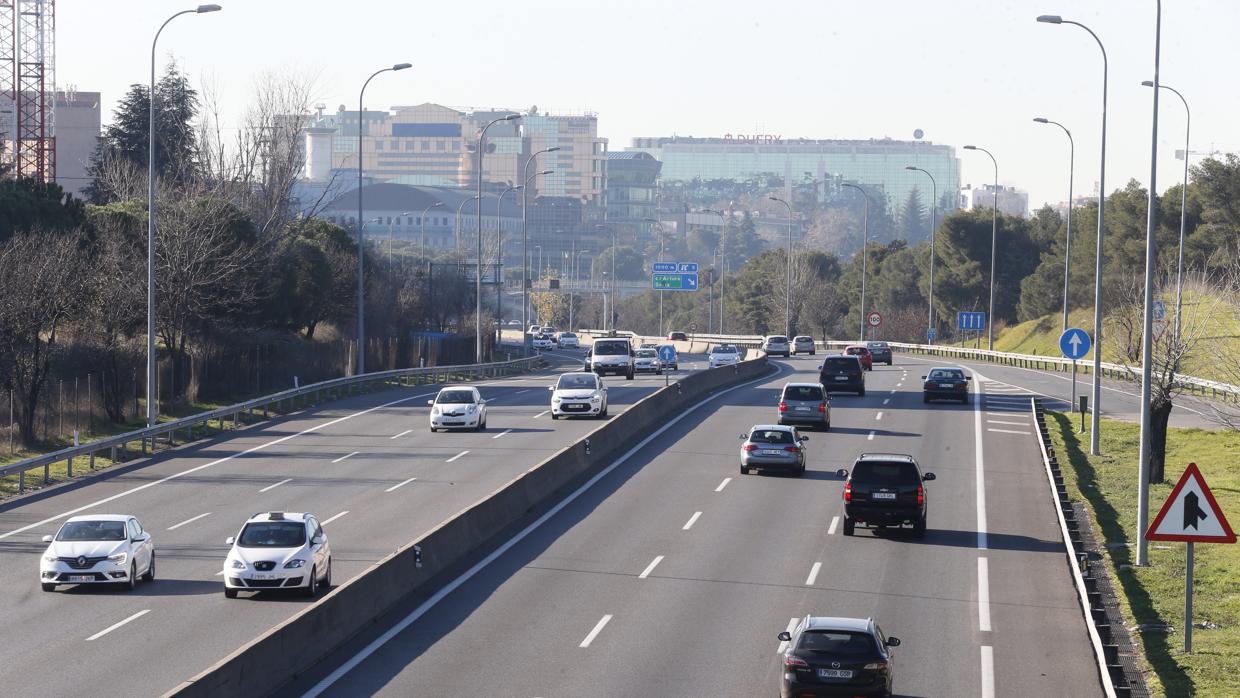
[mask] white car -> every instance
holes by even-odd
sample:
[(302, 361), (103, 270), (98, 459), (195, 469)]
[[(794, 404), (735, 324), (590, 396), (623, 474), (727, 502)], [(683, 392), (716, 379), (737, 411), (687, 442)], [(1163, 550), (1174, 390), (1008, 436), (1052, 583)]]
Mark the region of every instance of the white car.
[(580, 342), (578, 336), (572, 332), (561, 332), (558, 336), (557, 341), (560, 348), (564, 349), (573, 348), (575, 349), (580, 347)]
[(144, 531), (136, 518), (128, 515), (89, 515), (72, 517), (65, 522), (54, 536), (44, 536), (42, 541), (50, 543), (40, 562), (40, 583), (43, 591), (52, 592), (58, 584), (119, 584), (131, 590), (136, 587), (139, 577), (148, 581), (155, 579), (155, 552), (150, 534)]
[(331, 552), (327, 536), (314, 516), (306, 513), (269, 512), (255, 515), (248, 520), (236, 537), (228, 537), (225, 542), (231, 547), (224, 564), (224, 595), (234, 599), (241, 590), (299, 589), (307, 596), (314, 597), (320, 587), (326, 588), (331, 586)]
[(544, 334), (534, 335), (531, 343), (533, 348), (537, 350), (550, 350), (554, 348), (554, 344), (549, 336)]
[(709, 368), (736, 364), (741, 361), (741, 354), (738, 348), (733, 345), (717, 345), (712, 347), (708, 356), (708, 360)]
[(790, 357), (791, 349), (788, 337), (781, 335), (772, 335), (765, 338), (761, 349), (768, 355), (781, 355), (786, 358)]
[(487, 425), (487, 417), (486, 402), (474, 386), (449, 386), (442, 388), (435, 399), (427, 401), (431, 408), (429, 419), (432, 434), (439, 429), (464, 428), (479, 431), (485, 430)]
[(548, 386), (551, 393), (551, 416), (553, 420), (574, 415), (606, 417), (608, 408), (607, 388), (599, 377), (591, 372), (572, 372), (561, 374), (555, 386)]
[(658, 375), (662, 375), (663, 369), (656, 350), (652, 348), (647, 349), (638, 349), (634, 359), (634, 372), (649, 372)]

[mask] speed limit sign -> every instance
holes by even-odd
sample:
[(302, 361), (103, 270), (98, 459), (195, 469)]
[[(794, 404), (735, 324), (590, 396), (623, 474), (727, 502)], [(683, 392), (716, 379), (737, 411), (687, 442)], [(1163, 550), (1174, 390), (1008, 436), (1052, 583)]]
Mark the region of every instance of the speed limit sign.
[(690, 331), (694, 333), (697, 329), (697, 327), (696, 323), (690, 323)]
[(877, 312), (870, 312), (867, 316), (867, 323), (869, 326), (877, 328), (877, 327), (881, 326), (883, 318), (881, 314)]

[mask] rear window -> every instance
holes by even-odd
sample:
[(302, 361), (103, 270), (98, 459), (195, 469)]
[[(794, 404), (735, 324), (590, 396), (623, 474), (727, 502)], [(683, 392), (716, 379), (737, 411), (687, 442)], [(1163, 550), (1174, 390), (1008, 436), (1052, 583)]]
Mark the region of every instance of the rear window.
[(809, 630), (803, 633), (799, 639), (797, 649), (835, 654), (850, 655), (868, 655), (876, 652), (876, 645), (873, 638), (867, 633), (859, 633), (844, 631)]
[(930, 371), (929, 379), (934, 380), (961, 380), (965, 377), (963, 371), (954, 369), (938, 369)]
[(824, 370), (856, 370), (860, 367), (857, 360), (853, 358), (839, 357), (828, 357), (824, 362)]
[(808, 336), (798, 336), (794, 338), (794, 341), (801, 342), (807, 342), (812, 341), (812, 338)]
[(880, 485), (891, 485), (914, 484), (921, 482), (917, 468), (913, 463), (903, 462), (884, 463), (880, 462), (860, 462), (855, 465), (851, 480)]
[(789, 444), (793, 443), (792, 433), (788, 431), (778, 430), (756, 430), (750, 434), (750, 441), (760, 443), (785, 444)]
[(887, 342), (870, 342), (867, 346), (871, 349), (887, 349), (888, 347)]
[(785, 343), (789, 340), (784, 336), (771, 336), (768, 340), (768, 342), (773, 343)]
[(784, 395), (784, 400), (811, 401), (822, 401), (822, 389), (818, 386), (789, 386), (785, 388)]
[(627, 355), (630, 351), (630, 347), (627, 341), (595, 341), (592, 352), (596, 355)]
[(847, 347), (844, 352), (849, 355), (862, 355), (869, 352), (866, 347)]

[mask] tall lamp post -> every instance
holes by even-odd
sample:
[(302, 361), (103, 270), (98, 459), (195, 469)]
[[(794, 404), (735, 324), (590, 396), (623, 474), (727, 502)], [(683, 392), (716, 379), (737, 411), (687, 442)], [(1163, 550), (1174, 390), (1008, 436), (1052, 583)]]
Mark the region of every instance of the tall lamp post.
[[(610, 311), (611, 315), (615, 315), (615, 296), (614, 298), (616, 280), (615, 265), (616, 248), (617, 240), (615, 230), (604, 224), (596, 224), (595, 229), (602, 229), (610, 232), (611, 240), (611, 246), (610, 263), (611, 271), (609, 291), (610, 295)], [(613, 327), (608, 327), (608, 322), (604, 322), (604, 329), (614, 329), (614, 323), (611, 317), (606, 318)]]
[(364, 94), (371, 80), (385, 72), (404, 70), (411, 67), (411, 63), (399, 63), (387, 68), (376, 71), (365, 81), (359, 93), (358, 128), (358, 188), (357, 192), (358, 204), (358, 218), (357, 254), (358, 262), (357, 295), (357, 332), (356, 375), (365, 374), (364, 287), (364, 244), (363, 221), (364, 217), (363, 200), (363, 175), (364, 171), (363, 154), (363, 138), (365, 130), (364, 109)]
[(394, 226), (399, 223), (400, 218), (403, 217), (411, 216), (413, 212), (404, 211), (397, 216), (394, 223), (389, 223), (389, 243), (388, 266), (390, 271), (392, 267), (393, 253)]
[(577, 282), (579, 277), (580, 255), (591, 253), (590, 249), (574, 252), (572, 275), (569, 286), (569, 331), (575, 331), (573, 323), (574, 305), (574, 286)]
[(158, 414), (156, 390), (155, 326), (155, 264), (156, 198), (155, 155), (156, 151), (155, 126), (155, 58), (158, 39), (164, 28), (175, 18), (187, 14), (202, 14), (222, 10), (219, 4), (203, 4), (194, 9), (177, 12), (166, 19), (155, 34), (151, 48), (148, 137), (148, 244), (147, 345), (146, 410), (147, 426), (154, 426)]
[[(724, 331), (724, 326), (723, 321), (725, 309), (725, 301), (724, 268), (726, 265), (726, 257), (722, 248), (722, 236), (721, 234), (719, 254), (720, 252), (720, 261), (718, 270), (719, 276), (720, 295), (719, 312), (719, 327), (718, 331), (721, 336)], [(729, 216), (720, 210), (708, 209), (703, 209), (704, 212), (713, 213), (720, 216), (723, 222), (725, 230), (729, 221)]]
[(1093, 31), (1081, 23), (1064, 19), (1057, 15), (1043, 15), (1036, 18), (1039, 23), (1075, 25), (1085, 30), (1093, 37), (1101, 52), (1103, 62), (1101, 148), (1098, 187), (1099, 195), (1097, 221), (1095, 268), (1094, 317), (1092, 404), (1090, 449), (1092, 455), (1100, 455), (1100, 398), (1101, 394), (1099, 378), (1101, 371), (1102, 341), (1102, 280), (1104, 241), (1105, 181), (1107, 107), (1108, 60), (1104, 45)]
[[(477, 209), (477, 232), (476, 293), (476, 313), (475, 317), (476, 331), (475, 349), (476, 353), (476, 363), (482, 363), (481, 313), (482, 309), (481, 290), (483, 249), (482, 234), (482, 215), (481, 208), (483, 176), (484, 143), (487, 130), (496, 123), (517, 120), (521, 118), (521, 114), (510, 114), (491, 121), (481, 129), (478, 140), (477, 153), (478, 157), (477, 168), (477, 197), (479, 201)], [(498, 200), (497, 202), (497, 218), (498, 216)]]
[[(659, 236), (660, 248), (658, 261), (663, 262), (665, 246), (665, 231), (660, 221), (653, 218), (647, 218), (643, 221), (652, 223), (659, 230)], [(659, 321), (658, 334), (660, 337), (664, 336), (663, 319), (663, 289), (658, 289), (659, 311)], [(614, 243), (612, 256), (613, 258), (612, 281), (614, 284)], [(612, 300), (614, 310), (614, 297)]]
[(1032, 121), (1043, 124), (1052, 124), (1061, 128), (1067, 136), (1070, 144), (1069, 190), (1065, 245), (1065, 263), (1062, 319), (1062, 330), (1066, 331), (1068, 327), (1070, 273), (1072, 218), (1074, 182), (1074, 140), (1069, 129), (1061, 123), (1049, 120), (1043, 117), (1035, 117)]
[(501, 274), (504, 256), (503, 249), (503, 232), (501, 206), (504, 196), (511, 192), (524, 190), (524, 185), (508, 186), (497, 200), (496, 221), (498, 234), (497, 247), (497, 263), (495, 273), (495, 280), (497, 287), (497, 308), (496, 315), (497, 331), (501, 334), (497, 334), (497, 343), (502, 336), (502, 278)]
[(997, 198), (999, 190), (997, 163), (993, 155), (987, 150), (974, 145), (965, 145), (963, 149), (980, 151), (986, 153), (990, 158), (994, 167), (994, 179), (992, 217), (992, 240), (990, 266), (989, 315), (987, 320), (988, 340), (988, 350), (993, 350), (994, 301), (997, 228)]
[(792, 252), (792, 208), (788, 202), (778, 197), (772, 196), (768, 196), (770, 200), (783, 204), (787, 210), (787, 244), (786, 277), (785, 320), (785, 335), (790, 338), (791, 336), (791, 304)]
[(937, 199), (937, 182), (931, 173), (922, 168), (914, 166), (906, 166), (905, 170), (919, 171), (929, 177), (932, 183), (932, 206), (930, 224), (930, 243), (929, 304), (927, 338), (927, 343), (932, 344), (931, 331), (935, 326), (934, 321), (934, 282), (936, 227)]
[[(1176, 304), (1174, 323), (1174, 336), (1178, 342), (1181, 331), (1182, 290), (1183, 282), (1185, 232), (1186, 216), (1186, 198), (1189, 169), (1189, 143), (1191, 123), (1191, 113), (1185, 97), (1178, 90), (1161, 83), (1158, 88), (1169, 90), (1180, 98), (1184, 106), (1186, 114), (1185, 146), (1184, 153), (1184, 169), (1182, 189), (1180, 227), (1177, 267)], [(1153, 81), (1143, 81), (1142, 85), (1149, 87), (1154, 87)]]
[(860, 186), (848, 183), (841, 183), (842, 186), (854, 189), (861, 193), (864, 198), (863, 221), (863, 245), (861, 253), (862, 257), (862, 272), (860, 326), (860, 340), (864, 341), (866, 319), (866, 285), (867, 277), (866, 264), (868, 256), (868, 211), (870, 203), (870, 199), (867, 192)]
[(529, 277), (530, 265), (528, 234), (528, 219), (527, 214), (529, 186), (532, 179), (540, 175), (550, 174), (552, 170), (547, 170), (530, 175), (529, 171), (530, 163), (535, 162), (538, 155), (553, 152), (560, 150), (560, 146), (554, 146), (534, 152), (523, 166), (522, 225), (523, 244), (522, 249), (523, 272), (522, 279), (522, 326), (523, 336), (529, 336), (524, 334), (529, 325), (530, 311), (529, 290), (531, 286)]
[(461, 201), (456, 212), (454, 234), (455, 232), (456, 261), (459, 268), (462, 262), (461, 233), (461, 218), (463, 206), (470, 201), (478, 201), (479, 196), (472, 196)]

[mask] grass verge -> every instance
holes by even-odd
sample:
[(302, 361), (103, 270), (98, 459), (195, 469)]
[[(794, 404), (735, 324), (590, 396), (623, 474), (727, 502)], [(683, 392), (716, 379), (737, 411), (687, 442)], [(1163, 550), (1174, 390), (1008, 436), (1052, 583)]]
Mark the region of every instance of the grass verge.
[[(1134, 635), (1142, 645), (1148, 684), (1156, 696), (1236, 696), (1236, 676), (1240, 674), (1240, 545), (1200, 544), (1196, 546), (1193, 653), (1182, 652), (1186, 546), (1182, 543), (1150, 544), (1148, 567), (1133, 567), (1137, 502), (1136, 467), (1140, 426), (1108, 419), (1103, 422), (1099, 456), (1089, 456), (1088, 434), (1077, 433), (1078, 420), (1072, 415), (1048, 412), (1052, 442), (1073, 468), (1065, 481), (1071, 498), (1087, 501), (1096, 529), (1109, 548), (1104, 558), (1123, 595), (1120, 600), (1128, 626), (1148, 626)], [(1232, 525), (1240, 524), (1240, 465), (1235, 462), (1240, 449), (1240, 433), (1173, 428), (1168, 431), (1166, 483), (1150, 486), (1150, 516), (1152, 520), (1189, 462), (1196, 462)], [(1154, 629), (1163, 624), (1172, 627), (1171, 633)]]

